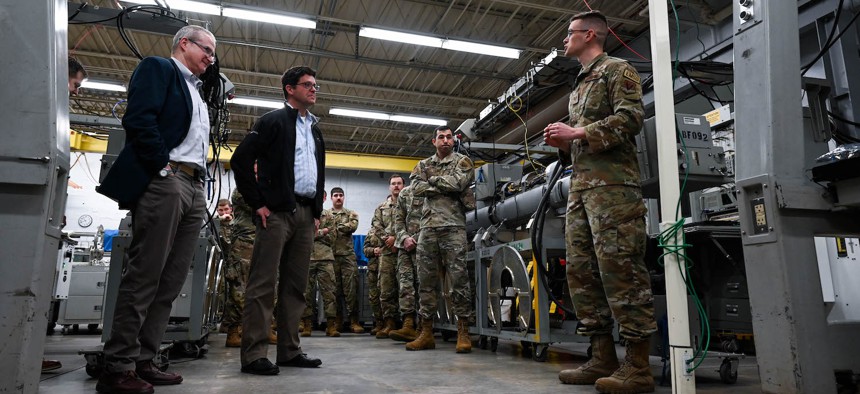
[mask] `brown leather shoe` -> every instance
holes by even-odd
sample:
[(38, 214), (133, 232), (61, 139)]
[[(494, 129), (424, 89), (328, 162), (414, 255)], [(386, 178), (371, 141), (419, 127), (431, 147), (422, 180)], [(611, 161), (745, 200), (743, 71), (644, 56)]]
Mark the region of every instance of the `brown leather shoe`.
[(59, 361), (55, 360), (48, 360), (44, 359), (42, 360), (42, 364), (41, 371), (42, 373), (55, 370), (62, 368), (62, 364)]
[(97, 392), (102, 393), (133, 394), (150, 394), (154, 393), (154, 389), (151, 384), (139, 378), (135, 371), (127, 371), (116, 373), (110, 373), (106, 371), (101, 373), (96, 388)]
[(182, 375), (160, 371), (150, 360), (145, 362), (138, 362), (137, 365), (136, 372), (139, 377), (153, 385), (171, 385), (180, 384), (183, 380)]

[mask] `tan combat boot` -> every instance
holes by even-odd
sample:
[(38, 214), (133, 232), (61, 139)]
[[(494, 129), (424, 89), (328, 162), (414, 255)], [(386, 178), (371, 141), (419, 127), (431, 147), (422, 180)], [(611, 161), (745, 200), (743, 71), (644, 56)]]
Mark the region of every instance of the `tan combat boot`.
[(435, 349), (435, 342), (433, 334), (433, 323), (432, 319), (427, 319), (422, 322), (420, 335), (413, 341), (406, 344), (406, 350), (418, 350)]
[(360, 334), (365, 332), (364, 328), (359, 324), (357, 317), (352, 317), (351, 320), (350, 328), (352, 332), (356, 334)]
[(456, 353), (470, 353), (472, 345), (470, 336), (469, 332), (469, 328), (468, 321), (459, 317), (458, 322), (458, 329), (456, 349)]
[(370, 334), (372, 335), (376, 335), (383, 327), (383, 320), (374, 318), (374, 327), (370, 330)]
[(396, 324), (393, 318), (386, 318), (384, 327), (376, 333), (376, 339), (385, 339), (389, 337), (389, 333), (396, 328)]
[(341, 335), (338, 329), (338, 328), (334, 323), (336, 319), (335, 317), (327, 317), (326, 334), (326, 336), (333, 337), (340, 337)]
[(313, 325), (311, 318), (307, 318), (302, 320), (302, 331), (300, 332), (300, 336), (303, 337), (309, 337), (312, 335), (312, 331)]
[(586, 363), (575, 369), (562, 370), (559, 374), (559, 378), (561, 382), (566, 384), (587, 385), (594, 384), (598, 379), (610, 376), (619, 366), (613, 339), (609, 333), (602, 335), (594, 335), (590, 339), (592, 350), (592, 357)]
[(389, 337), (395, 341), (408, 342), (414, 341), (418, 336), (418, 332), (414, 328), (414, 319), (412, 315), (407, 315), (404, 319), (402, 328), (398, 330), (394, 330), (389, 332)]
[(270, 326), (269, 339), (269, 343), (272, 344), (276, 345), (278, 343), (277, 340), (277, 329), (275, 325)]
[(228, 327), (227, 336), (226, 340), (225, 347), (241, 347), (241, 326), (236, 326), (232, 327)]
[(601, 393), (619, 393), (630, 394), (654, 392), (655, 386), (649, 363), (649, 357), (650, 343), (649, 338), (639, 342), (628, 342), (626, 355), (625, 359), (620, 368), (609, 377), (601, 378), (596, 381), (595, 388)]

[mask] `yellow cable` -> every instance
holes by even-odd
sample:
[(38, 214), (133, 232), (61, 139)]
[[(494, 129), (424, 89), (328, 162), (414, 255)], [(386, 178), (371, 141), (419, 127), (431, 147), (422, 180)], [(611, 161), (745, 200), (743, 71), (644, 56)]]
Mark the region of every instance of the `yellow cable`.
[(515, 109), (512, 105), (512, 102), (510, 98), (506, 99), (506, 105), (509, 110), (513, 112), (516, 117), (520, 120), (524, 127), (524, 145), (527, 158), (533, 169), (536, 173), (539, 172), (536, 165), (541, 167), (541, 171), (545, 169), (546, 167), (540, 163), (535, 161), (531, 157), (528, 142), (528, 129), (527, 124), (524, 119), (520, 116), (518, 112), (522, 109), (523, 105), (522, 100), (520, 96), (514, 96), (519, 105)]

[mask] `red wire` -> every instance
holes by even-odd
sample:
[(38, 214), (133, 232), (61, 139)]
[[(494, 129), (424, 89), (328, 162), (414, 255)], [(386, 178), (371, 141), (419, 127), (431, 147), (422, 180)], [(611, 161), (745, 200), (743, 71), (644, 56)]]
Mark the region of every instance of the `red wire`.
[[(629, 46), (610, 28), (609, 27), (609, 32), (625, 47), (636, 55), (640, 58), (646, 61), (650, 61), (651, 60), (647, 58), (642, 55)], [(587, 0), (582, 0), (583, 2), (589, 10), (589, 11), (593, 11), (592, 7), (590, 5)]]
[(69, 49), (69, 54), (70, 56), (74, 54), (78, 47), (83, 41), (83, 40), (91, 34), (94, 30), (102, 27), (103, 26), (97, 24), (95, 25), (91, 25), (78, 41), (76, 43), (74, 47), (70, 50)]

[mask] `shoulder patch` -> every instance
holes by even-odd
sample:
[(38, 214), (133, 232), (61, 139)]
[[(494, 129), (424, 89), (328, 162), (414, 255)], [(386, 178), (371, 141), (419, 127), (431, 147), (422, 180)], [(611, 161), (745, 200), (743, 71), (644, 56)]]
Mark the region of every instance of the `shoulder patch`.
[(629, 68), (624, 70), (623, 75), (625, 78), (630, 80), (638, 84), (639, 83), (641, 82), (641, 78), (639, 74), (634, 70)]

